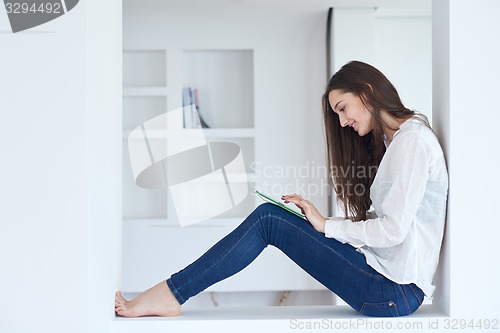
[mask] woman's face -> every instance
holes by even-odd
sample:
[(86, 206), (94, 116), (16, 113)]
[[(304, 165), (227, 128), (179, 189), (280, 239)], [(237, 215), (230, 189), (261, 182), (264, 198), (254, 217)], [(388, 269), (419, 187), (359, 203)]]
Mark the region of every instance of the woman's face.
[(348, 92), (347, 93), (337, 89), (331, 91), (329, 94), (329, 102), (334, 112), (339, 116), (340, 124), (342, 127), (349, 126), (353, 128), (360, 136), (363, 136), (370, 132), (373, 128), (372, 122), (373, 118), (372, 114), (364, 105), (360, 97)]

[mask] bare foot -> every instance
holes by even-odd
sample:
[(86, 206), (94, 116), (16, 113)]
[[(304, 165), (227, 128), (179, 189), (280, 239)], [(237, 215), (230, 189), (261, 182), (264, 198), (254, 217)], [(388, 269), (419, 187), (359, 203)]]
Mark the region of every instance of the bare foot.
[(162, 281), (155, 286), (147, 290), (129, 302), (125, 299), (120, 291), (116, 292), (115, 297), (115, 312), (119, 315), (125, 317), (135, 317), (151, 315), (166, 317), (176, 316), (180, 315), (181, 307), (177, 300), (168, 287), (165, 281)]

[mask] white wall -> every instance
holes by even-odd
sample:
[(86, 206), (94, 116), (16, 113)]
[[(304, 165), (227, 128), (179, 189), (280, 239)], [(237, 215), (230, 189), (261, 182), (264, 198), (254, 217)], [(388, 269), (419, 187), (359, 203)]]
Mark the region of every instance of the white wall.
[[(117, 262), (118, 252), (113, 236), (118, 231), (120, 208), (115, 202), (116, 191), (109, 191), (121, 179), (113, 180), (121, 162), (107, 149), (113, 146), (113, 120), (119, 121), (121, 97), (120, 88), (120, 76), (121, 68), (119, 54), (113, 53), (113, 47), (121, 53), (121, 1), (81, 1), (74, 9), (56, 20), (22, 33), (11, 34), (5, 10), (0, 9), (0, 151), (1, 161), (0, 214), (0, 287), (2, 299), (0, 306), (0, 332), (109, 332), (109, 324), (113, 314), (113, 292), (116, 287), (117, 270), (112, 263)], [(108, 67), (119, 67), (114, 72)], [(106, 326), (103, 316), (109, 318)], [(120, 139), (118, 122), (118, 144)]]
[(409, 13), (401, 16), (376, 14), (375, 21), (375, 52), (374, 63), (392, 82), (400, 94), (402, 101), (408, 108), (416, 110), (426, 115), (432, 122), (432, 31), (431, 16), (423, 14), (418, 15)]
[(444, 308), (452, 318), (477, 319), (498, 318), (498, 302), (499, 292), (496, 286), (500, 278), (500, 270), (496, 256), (499, 230), (496, 209), (500, 181), (496, 174), (498, 169), (497, 127), (500, 121), (496, 98), (498, 94), (500, 71), (500, 45), (495, 41), (499, 40), (500, 25), (496, 16), (500, 9), (500, 2), (493, 0), (468, 1), (462, 0), (433, 2), (434, 46), (434, 121), (447, 156), (450, 184), (448, 219), (446, 234), (446, 253), (449, 257), (449, 273), (441, 278), (450, 285), (444, 293), (451, 298), (450, 306)]
[(432, 90), (431, 13), (424, 6), (421, 10), (385, 7), (378, 8), (370, 7), (361, 8), (349, 7), (334, 8), (333, 35), (333, 71), (337, 70), (345, 63), (352, 60), (360, 60), (371, 64), (384, 73), (395, 86), (399, 93), (405, 106), (418, 111), (428, 116), (430, 121), (432, 117)]
[[(87, 332), (88, 311), (87, 274), (88, 223), (87, 200), (87, 134), (85, 88), (86, 63), (86, 5), (82, 2), (69, 13), (45, 25), (28, 32), (16, 34), (0, 33), (1, 98), (0, 145), (2, 160), (1, 213), (0, 253), (1, 261), (0, 287), (2, 292), (0, 332), (33, 332), (45, 328), (55, 331)], [(0, 10), (1, 30), (6, 31), (10, 29), (4, 10)]]

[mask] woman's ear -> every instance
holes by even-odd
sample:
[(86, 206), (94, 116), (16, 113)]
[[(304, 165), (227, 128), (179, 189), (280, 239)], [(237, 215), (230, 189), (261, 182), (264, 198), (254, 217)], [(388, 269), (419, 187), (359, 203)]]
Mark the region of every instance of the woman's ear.
[(362, 92), (360, 93), (360, 97), (363, 102), (364, 105), (371, 110), (371, 107), (370, 102), (374, 92), (373, 88), (369, 83), (365, 83), (363, 88), (364, 88)]
[(373, 91), (370, 85), (366, 83), (366, 87), (370, 89), (365, 89), (364, 92), (363, 90), (359, 96), (363, 104), (367, 110), (371, 113), (373, 113), (374, 112), (373, 107), (373, 105), (371, 104), (373, 96)]

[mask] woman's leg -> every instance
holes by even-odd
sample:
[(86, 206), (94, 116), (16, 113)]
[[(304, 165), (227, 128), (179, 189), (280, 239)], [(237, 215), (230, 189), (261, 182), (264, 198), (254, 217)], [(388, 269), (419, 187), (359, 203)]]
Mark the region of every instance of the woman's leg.
[[(268, 244), (276, 246), (308, 273), (342, 298), (355, 309), (369, 315), (390, 316), (408, 314), (418, 307), (414, 301), (407, 301), (406, 296), (412, 297), (413, 292), (405, 294), (402, 288), (379, 274), (366, 264), (364, 256), (349, 245), (327, 238), (316, 230), (306, 221), (272, 204), (262, 204), (249, 217), (232, 232), (216, 244), (197, 260), (167, 280), (167, 284), (178, 304), (182, 304), (188, 299), (215, 283), (235, 274), (254, 260)], [(155, 288), (165, 287), (160, 284)], [(172, 295), (168, 294), (169, 301)]]

